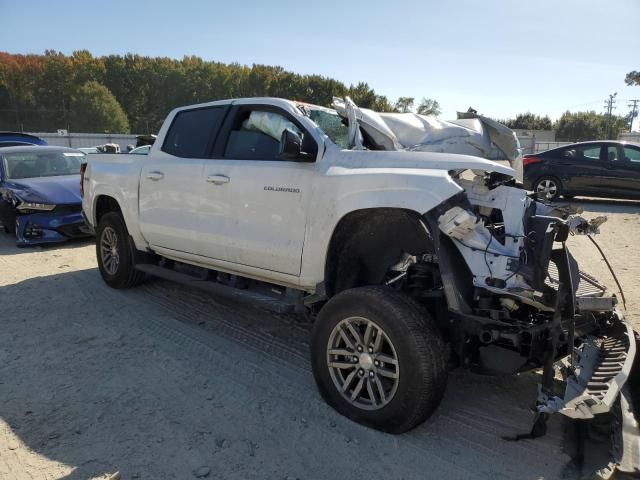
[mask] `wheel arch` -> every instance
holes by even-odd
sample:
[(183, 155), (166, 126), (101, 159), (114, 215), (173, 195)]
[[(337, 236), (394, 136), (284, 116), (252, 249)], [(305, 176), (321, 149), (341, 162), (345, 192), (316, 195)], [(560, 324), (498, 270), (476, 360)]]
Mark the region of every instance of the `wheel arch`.
[(110, 212), (114, 212), (118, 213), (124, 217), (121, 207), (117, 199), (110, 195), (106, 194), (101, 194), (95, 197), (94, 204), (94, 220), (96, 227), (100, 220), (105, 214)]
[(389, 268), (400, 259), (403, 252), (413, 254), (434, 253), (433, 241), (430, 233), (420, 214), (414, 210), (399, 208), (376, 207), (354, 210), (344, 215), (338, 222), (329, 241), (325, 258), (324, 283), (326, 296), (331, 297), (346, 289), (360, 286), (380, 284)]
[(143, 251), (148, 250), (148, 244), (141, 232), (138, 223), (138, 208), (136, 199), (128, 197), (119, 190), (105, 185), (101, 185), (102, 188), (94, 190), (92, 202), (87, 206), (93, 210), (86, 209), (85, 212), (90, 222), (96, 229), (102, 216), (111, 211), (115, 211), (121, 215), (129, 233), (138, 250)]

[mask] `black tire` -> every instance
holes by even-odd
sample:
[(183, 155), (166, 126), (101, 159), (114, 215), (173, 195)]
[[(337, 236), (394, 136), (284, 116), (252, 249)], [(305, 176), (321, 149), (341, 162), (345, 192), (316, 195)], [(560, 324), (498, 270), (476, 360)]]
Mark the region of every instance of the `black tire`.
[[(369, 286), (347, 290), (332, 298), (321, 310), (311, 332), (311, 359), (314, 377), (324, 400), (341, 414), (357, 422), (376, 429), (396, 434), (405, 432), (419, 425), (431, 416), (439, 404), (446, 388), (448, 356), (444, 341), (430, 316), (423, 307), (404, 294), (381, 286)], [(384, 333), (392, 345), (397, 358), (397, 381), (394, 392), (383, 406), (376, 409), (361, 408), (344, 396), (356, 390), (349, 390), (344, 394), (336, 383), (335, 374), (329, 366), (329, 350), (336, 327), (356, 317), (366, 319)], [(375, 379), (368, 380), (367, 375), (377, 376), (370, 371), (364, 375), (364, 381), (373, 383)], [(354, 367), (360, 376), (362, 368)], [(357, 352), (352, 358), (356, 362)], [(370, 398), (371, 393), (363, 393)]]
[[(103, 279), (110, 287), (120, 289), (129, 288), (144, 282), (145, 274), (135, 269), (135, 252), (129, 240), (129, 234), (121, 214), (114, 212), (108, 212), (101, 218), (96, 230), (96, 252), (97, 260), (100, 272)], [(105, 265), (105, 259), (102, 250), (103, 241), (105, 241), (107, 236), (112, 238), (115, 233), (115, 247), (117, 252), (118, 260), (117, 264), (114, 269), (110, 264)]]
[(557, 178), (553, 176), (542, 176), (536, 180), (533, 186), (533, 191), (538, 195), (538, 199), (546, 201), (556, 201), (563, 193), (563, 189), (562, 182)]

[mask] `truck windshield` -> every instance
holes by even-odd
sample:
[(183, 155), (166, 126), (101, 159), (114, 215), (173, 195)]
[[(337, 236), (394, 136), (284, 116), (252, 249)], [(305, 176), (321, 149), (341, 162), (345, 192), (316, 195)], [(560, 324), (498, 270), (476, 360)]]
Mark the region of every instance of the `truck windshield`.
[(84, 154), (80, 152), (66, 152), (56, 151), (34, 152), (30, 151), (28, 152), (19, 152), (6, 153), (2, 156), (6, 178), (11, 179), (16, 179), (67, 175), (80, 174), (80, 166), (84, 158)]
[(316, 123), (335, 144), (344, 149), (348, 149), (348, 126), (343, 123), (343, 120), (335, 110), (315, 106), (305, 105), (304, 108), (310, 119)]

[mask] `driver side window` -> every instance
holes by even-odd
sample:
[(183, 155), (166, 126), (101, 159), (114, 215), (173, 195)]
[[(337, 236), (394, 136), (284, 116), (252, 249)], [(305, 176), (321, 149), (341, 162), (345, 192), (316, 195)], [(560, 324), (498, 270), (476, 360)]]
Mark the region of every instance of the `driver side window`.
[(280, 143), (283, 130), (288, 129), (303, 137), (303, 132), (291, 121), (281, 114), (268, 111), (253, 110), (241, 113), (229, 135), (224, 152), (224, 158), (243, 160), (259, 160), (274, 161), (279, 160)]

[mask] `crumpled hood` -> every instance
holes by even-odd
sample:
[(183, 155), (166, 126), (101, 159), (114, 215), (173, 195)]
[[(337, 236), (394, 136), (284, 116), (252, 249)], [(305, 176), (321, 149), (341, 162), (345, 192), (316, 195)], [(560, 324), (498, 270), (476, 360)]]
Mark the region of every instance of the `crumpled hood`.
[(4, 181), (4, 187), (11, 190), (17, 197), (26, 202), (30, 202), (56, 204), (81, 204), (80, 187), (80, 175), (67, 175), (63, 176), (30, 178), (10, 180)]
[(401, 169), (425, 169), (453, 171), (471, 170), (481, 172), (496, 172), (512, 177), (516, 177), (516, 170), (506, 165), (486, 159), (474, 156), (456, 154), (400, 150), (402, 151), (342, 150), (339, 157), (339, 166), (347, 168), (378, 168)]
[[(338, 114), (349, 121), (351, 143), (357, 151), (362, 148), (362, 138), (355, 128), (356, 122), (369, 138), (383, 150), (450, 153), (483, 158), (506, 158), (515, 170), (515, 175), (518, 180), (522, 181), (521, 150), (517, 137), (514, 132), (507, 127), (491, 119), (472, 112), (460, 114), (458, 120), (444, 121), (439, 118), (411, 113), (383, 113), (357, 107), (348, 96), (343, 99), (334, 97), (333, 106)], [(495, 154), (502, 151), (502, 157)]]

